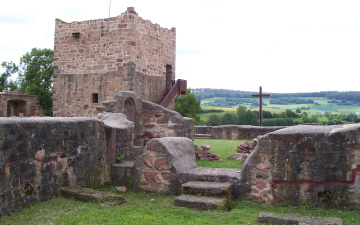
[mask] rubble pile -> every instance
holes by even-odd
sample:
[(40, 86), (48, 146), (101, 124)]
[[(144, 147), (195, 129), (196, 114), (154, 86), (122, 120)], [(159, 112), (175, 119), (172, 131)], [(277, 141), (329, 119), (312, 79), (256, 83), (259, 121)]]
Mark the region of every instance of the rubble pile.
[(241, 163), (244, 163), (250, 154), (256, 146), (258, 142), (258, 141), (261, 136), (256, 137), (258, 138), (254, 138), (252, 142), (247, 140), (246, 140), (241, 144), (238, 146), (237, 147), (237, 153), (234, 154), (228, 157), (229, 160), (237, 160)]
[(204, 144), (203, 143), (200, 147), (196, 145), (195, 146), (195, 152), (196, 160), (209, 161), (222, 161), (219, 156), (220, 155), (213, 153), (211, 150), (210, 152), (211, 146)]

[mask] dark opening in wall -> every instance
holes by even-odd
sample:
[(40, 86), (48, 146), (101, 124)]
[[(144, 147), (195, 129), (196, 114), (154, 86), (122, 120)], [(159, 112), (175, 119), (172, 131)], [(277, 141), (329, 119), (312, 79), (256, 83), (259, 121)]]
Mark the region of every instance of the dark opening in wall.
[(99, 98), (98, 93), (93, 93), (92, 96), (92, 103), (99, 103)]

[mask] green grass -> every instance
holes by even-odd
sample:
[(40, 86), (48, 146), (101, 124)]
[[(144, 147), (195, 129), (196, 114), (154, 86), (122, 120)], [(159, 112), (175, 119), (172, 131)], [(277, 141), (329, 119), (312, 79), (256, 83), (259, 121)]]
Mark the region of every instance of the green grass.
[[(257, 224), (257, 217), (260, 212), (287, 213), (294, 213), (302, 215), (314, 216), (337, 217), (341, 217), (346, 224), (360, 224), (360, 213), (341, 209), (329, 210), (305, 207), (306, 206), (296, 207), (288, 206), (284, 207), (277, 205), (267, 205), (246, 201), (236, 201), (232, 202), (232, 208), (229, 212), (215, 211), (201, 211), (180, 207), (173, 206), (175, 195), (162, 195), (150, 193), (130, 191), (124, 194), (126, 201), (125, 205), (113, 206), (102, 206), (101, 204), (89, 202), (88, 203), (75, 200), (58, 197), (45, 202), (39, 203), (8, 216), (0, 218), (0, 224), (5, 225), (11, 224), (28, 225), (35, 224), (39, 225), (44, 224), (132, 224), (136, 225), (168, 224), (174, 225), (181, 224)], [(114, 187), (107, 187), (106, 190), (114, 193)]]
[(242, 164), (240, 163), (236, 160), (228, 160), (227, 158), (231, 155), (235, 154), (236, 152), (237, 146), (241, 144), (244, 141), (236, 140), (230, 140), (210, 139), (195, 139), (193, 144), (200, 146), (201, 144), (205, 144), (211, 146), (211, 151), (214, 153), (218, 154), (223, 161), (222, 162), (216, 161), (197, 161), (197, 165), (201, 167), (222, 168), (233, 168), (238, 169), (242, 168)]

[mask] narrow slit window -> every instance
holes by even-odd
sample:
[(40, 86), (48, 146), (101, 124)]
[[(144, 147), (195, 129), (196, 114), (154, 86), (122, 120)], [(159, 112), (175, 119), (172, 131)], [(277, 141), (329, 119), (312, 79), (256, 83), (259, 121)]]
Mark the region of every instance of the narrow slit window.
[(92, 96), (92, 103), (99, 103), (99, 98), (98, 93), (93, 93)]

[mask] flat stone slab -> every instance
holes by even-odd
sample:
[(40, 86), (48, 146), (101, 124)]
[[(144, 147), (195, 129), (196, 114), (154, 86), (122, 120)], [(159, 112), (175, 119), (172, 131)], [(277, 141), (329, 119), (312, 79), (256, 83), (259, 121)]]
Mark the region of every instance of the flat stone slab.
[(280, 214), (265, 212), (260, 212), (258, 218), (258, 222), (262, 223), (273, 224), (293, 224), (306, 225), (310, 224), (315, 225), (342, 225), (343, 223), (341, 219), (336, 217), (323, 217), (303, 216), (295, 214)]
[(75, 198), (76, 199), (87, 202), (90, 201), (101, 203), (105, 203), (108, 205), (119, 205), (124, 203), (126, 199), (122, 196), (114, 194), (98, 191), (92, 189), (79, 187), (63, 187), (59, 189), (62, 195), (62, 196), (67, 197)]
[(216, 210), (229, 211), (229, 200), (225, 199), (210, 197), (199, 196), (189, 195), (181, 195), (175, 199), (175, 205), (177, 206), (184, 207), (193, 208), (201, 210)]
[(216, 197), (231, 198), (231, 183), (227, 182), (215, 182), (195, 181), (190, 181), (182, 185), (183, 194), (194, 195), (209, 196)]
[(188, 181), (193, 180), (203, 181), (218, 182), (224, 182), (239, 181), (240, 179), (240, 175), (241, 169), (218, 168), (217, 168), (216, 168), (197, 167), (182, 173), (182, 176), (187, 177)]

